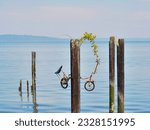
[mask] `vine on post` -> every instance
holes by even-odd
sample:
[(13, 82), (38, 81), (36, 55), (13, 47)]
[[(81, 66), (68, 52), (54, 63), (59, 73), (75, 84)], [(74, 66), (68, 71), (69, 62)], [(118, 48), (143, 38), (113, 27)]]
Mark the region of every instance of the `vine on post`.
[[(100, 63), (100, 59), (98, 53), (98, 46), (95, 40), (96, 39), (96, 35), (94, 35), (91, 33), (85, 32), (79, 40), (78, 38), (80, 45), (80, 46), (84, 43), (86, 42), (84, 41), (89, 41), (91, 43), (91, 47), (93, 51), (94, 56), (96, 57), (96, 62), (98, 66)], [(97, 68), (97, 66), (95, 71), (96, 73)]]
[(96, 56), (96, 63), (97, 61), (99, 65), (100, 63), (100, 59), (98, 53), (98, 45), (96, 43), (95, 38), (96, 40), (96, 35), (94, 35), (91, 33), (85, 32), (81, 38), (79, 39), (81, 46), (83, 42), (84, 43), (87, 39), (92, 45), (91, 46), (93, 50), (94, 56)]

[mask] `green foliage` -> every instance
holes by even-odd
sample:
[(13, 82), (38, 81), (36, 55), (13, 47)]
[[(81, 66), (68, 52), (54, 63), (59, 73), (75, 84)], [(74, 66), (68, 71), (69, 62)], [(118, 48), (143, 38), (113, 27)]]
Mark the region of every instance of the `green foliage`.
[(81, 45), (82, 45), (83, 42), (84, 44), (87, 39), (91, 44), (92, 49), (95, 57), (96, 57), (96, 63), (97, 61), (99, 65), (100, 63), (100, 59), (98, 53), (98, 46), (95, 41), (96, 37), (96, 35), (94, 35), (91, 33), (85, 32), (79, 40)]

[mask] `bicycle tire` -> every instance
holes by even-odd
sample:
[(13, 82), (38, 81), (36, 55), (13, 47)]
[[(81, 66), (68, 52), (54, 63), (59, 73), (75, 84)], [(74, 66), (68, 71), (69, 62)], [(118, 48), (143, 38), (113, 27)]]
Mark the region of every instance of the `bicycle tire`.
[(66, 78), (62, 78), (60, 82), (62, 88), (66, 89), (68, 86), (68, 80)]
[(93, 91), (95, 87), (94, 81), (86, 81), (84, 85), (85, 90), (89, 91)]

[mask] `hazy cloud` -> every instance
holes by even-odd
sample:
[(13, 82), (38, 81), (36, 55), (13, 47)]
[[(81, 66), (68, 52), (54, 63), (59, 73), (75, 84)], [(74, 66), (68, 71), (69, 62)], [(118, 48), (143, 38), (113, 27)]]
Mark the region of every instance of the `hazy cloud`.
[[(41, 5), (38, 0), (38, 5), (34, 6), (34, 2), (33, 4), (27, 7), (28, 2), (25, 3), (25, 7), (20, 4), (5, 6), (2, 3), (0, 10), (0, 19), (1, 17), (0, 25), (0, 29), (1, 27), (0, 33), (12, 33), (22, 34), (45, 35), (52, 35), (69, 34), (73, 36), (77, 36), (86, 31), (92, 32), (96, 34), (101, 37), (107, 37), (111, 35), (118, 35), (124, 37), (138, 37), (140, 36), (145, 37), (149, 37), (150, 32), (149, 28), (150, 16), (150, 11), (149, 4), (145, 4), (150, 1), (150, 0), (133, 0), (134, 1), (129, 0), (122, 2), (118, 1), (118, 5), (116, 0), (114, 4), (107, 3), (110, 1), (108, 0), (104, 1), (95, 3), (87, 2), (86, 5), (82, 4), (78, 1), (75, 5), (70, 2), (70, 6), (66, 6), (65, 4), (50, 4), (51, 2), (48, 4), (43, 2)], [(145, 1), (143, 3), (140, 1)], [(135, 2), (136, 1), (136, 5)]]

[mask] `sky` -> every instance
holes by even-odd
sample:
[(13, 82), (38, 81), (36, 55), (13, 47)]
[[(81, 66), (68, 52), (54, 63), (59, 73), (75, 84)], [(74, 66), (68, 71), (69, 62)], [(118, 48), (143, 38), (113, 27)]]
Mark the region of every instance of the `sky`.
[(100, 38), (106, 38), (112, 36), (116, 36), (122, 38), (128, 38), (132, 37), (137, 38), (145, 37), (150, 38), (150, 0), (0, 0), (0, 34), (13, 34), (34, 35), (51, 36), (60, 37), (64, 37), (68, 35), (72, 37), (79, 37), (85, 32), (90, 32), (96, 34)]

